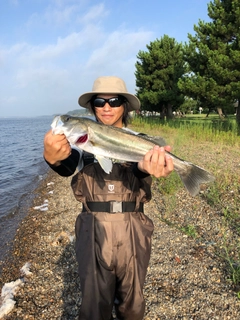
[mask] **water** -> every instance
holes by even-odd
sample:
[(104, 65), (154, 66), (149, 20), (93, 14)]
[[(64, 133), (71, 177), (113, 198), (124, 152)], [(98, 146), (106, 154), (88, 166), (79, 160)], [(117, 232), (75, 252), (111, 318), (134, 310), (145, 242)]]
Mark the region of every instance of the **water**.
[(13, 239), (19, 223), (24, 217), (31, 202), (32, 191), (37, 187), (39, 182), (47, 172), (48, 168), (42, 156), (43, 150), (43, 138), (45, 133), (49, 130), (53, 117), (51, 116), (28, 118), (0, 119), (0, 145), (1, 149), (0, 164), (0, 261), (5, 258), (10, 247), (9, 245)]

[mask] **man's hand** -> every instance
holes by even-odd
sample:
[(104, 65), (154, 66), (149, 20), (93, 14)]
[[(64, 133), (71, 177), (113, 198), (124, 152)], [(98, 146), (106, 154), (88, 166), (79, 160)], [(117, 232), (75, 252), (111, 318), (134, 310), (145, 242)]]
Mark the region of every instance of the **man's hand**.
[(43, 152), (44, 157), (50, 164), (55, 165), (60, 165), (60, 161), (65, 159), (69, 157), (71, 153), (71, 147), (69, 143), (64, 134), (60, 134), (54, 135), (52, 134), (52, 130), (48, 131), (50, 132), (47, 132), (44, 138), (44, 154)]
[(149, 174), (154, 176), (157, 178), (162, 177), (166, 177), (172, 172), (174, 168), (172, 158), (164, 151), (170, 151), (170, 146), (161, 147), (157, 146), (153, 146), (155, 147), (148, 152), (147, 152), (143, 159), (138, 164), (138, 169)]

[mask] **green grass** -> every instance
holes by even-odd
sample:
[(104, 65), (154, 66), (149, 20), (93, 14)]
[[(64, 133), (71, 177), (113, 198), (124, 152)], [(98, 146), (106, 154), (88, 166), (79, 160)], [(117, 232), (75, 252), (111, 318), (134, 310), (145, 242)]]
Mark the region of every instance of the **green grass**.
[[(216, 255), (220, 254), (222, 261), (226, 264), (227, 276), (235, 287), (240, 299), (240, 137), (238, 133), (235, 117), (231, 116), (227, 119), (221, 121), (217, 115), (211, 115), (207, 118), (203, 115), (189, 115), (184, 118), (175, 119), (170, 121), (162, 121), (156, 117), (135, 117), (132, 122), (131, 126), (133, 130), (155, 136), (160, 136), (167, 140), (165, 142), (173, 147), (173, 153), (182, 158), (202, 166), (214, 174), (216, 178), (215, 182), (205, 187), (203, 194), (201, 196), (214, 210), (221, 218), (222, 224), (220, 227), (224, 234), (224, 243), (219, 244), (219, 248), (216, 251)], [(191, 220), (177, 224), (173, 217), (175, 212), (177, 212), (177, 200), (175, 196), (183, 187), (182, 182), (175, 172), (166, 179), (153, 179), (156, 189), (164, 200), (165, 208), (165, 212), (162, 220), (173, 227), (193, 238), (198, 238), (197, 228)]]
[[(189, 115), (183, 118), (179, 118), (168, 121), (164, 121), (157, 117), (136, 117), (133, 122), (135, 128), (141, 128), (141, 130), (154, 131), (159, 131), (161, 128), (161, 132), (164, 136), (164, 133), (171, 133), (171, 129), (173, 130), (178, 129), (179, 134), (183, 133), (185, 134), (187, 133), (190, 137), (213, 142), (219, 142), (233, 146), (237, 145), (236, 144), (236, 138), (238, 135), (237, 125), (234, 117), (232, 116), (224, 120), (219, 119), (219, 117), (215, 115), (210, 115), (207, 119), (205, 115)], [(238, 147), (240, 142), (238, 138)]]
[(180, 230), (188, 236), (193, 238), (197, 238), (198, 234), (197, 235), (196, 227), (193, 225), (187, 225), (180, 228)]

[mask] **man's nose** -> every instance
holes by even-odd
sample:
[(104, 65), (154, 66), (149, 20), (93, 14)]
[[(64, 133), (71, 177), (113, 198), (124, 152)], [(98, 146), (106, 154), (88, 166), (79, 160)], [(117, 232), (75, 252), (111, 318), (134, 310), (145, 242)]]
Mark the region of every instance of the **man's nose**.
[(108, 102), (106, 102), (103, 108), (105, 111), (111, 110), (111, 107)]

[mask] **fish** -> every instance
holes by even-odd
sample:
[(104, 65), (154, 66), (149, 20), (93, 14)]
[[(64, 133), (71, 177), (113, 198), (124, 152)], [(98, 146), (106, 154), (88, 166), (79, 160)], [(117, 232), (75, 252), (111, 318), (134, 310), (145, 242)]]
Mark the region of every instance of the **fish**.
[[(64, 134), (71, 145), (79, 149), (93, 154), (98, 161), (103, 170), (108, 174), (111, 172), (113, 164), (113, 160), (128, 162), (138, 162), (142, 160), (146, 153), (156, 145), (165, 146), (166, 144), (165, 140), (161, 137), (157, 137), (146, 135), (136, 134), (129, 130), (106, 125), (85, 117), (77, 117), (64, 114), (66, 115), (59, 115), (54, 117), (51, 126), (53, 134)], [(194, 197), (199, 193), (201, 184), (209, 183), (215, 180), (215, 177), (209, 172), (199, 166), (184, 160), (167, 151), (166, 152), (173, 160), (174, 168), (189, 193)]]

